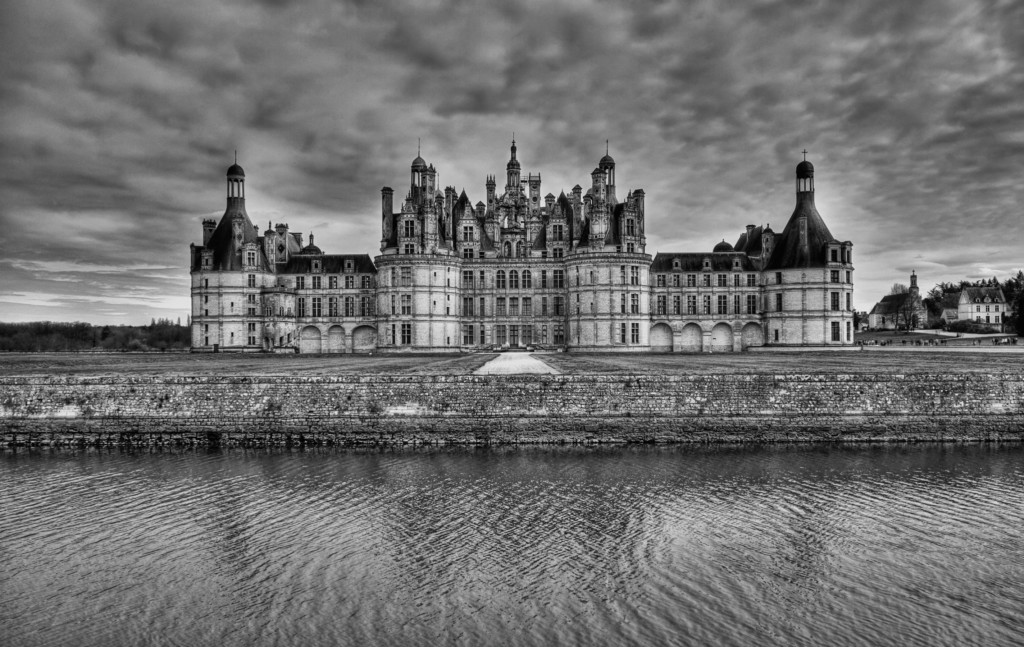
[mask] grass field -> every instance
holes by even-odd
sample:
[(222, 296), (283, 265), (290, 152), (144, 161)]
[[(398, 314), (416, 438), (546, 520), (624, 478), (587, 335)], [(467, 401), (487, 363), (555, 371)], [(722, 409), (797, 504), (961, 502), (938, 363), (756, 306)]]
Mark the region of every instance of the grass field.
[[(563, 374), (616, 374), (683, 375), (712, 374), (802, 374), (873, 373), (922, 374), (1021, 373), (1024, 369), (1024, 354), (992, 352), (944, 352), (938, 349), (911, 352), (879, 349), (873, 351), (704, 354), (544, 353), (534, 355)], [(355, 375), (468, 375), (495, 356), (491, 354), (330, 355), (326, 356), (211, 354), (110, 354), (41, 353), (37, 354), (0, 354), (0, 376), (63, 375)]]

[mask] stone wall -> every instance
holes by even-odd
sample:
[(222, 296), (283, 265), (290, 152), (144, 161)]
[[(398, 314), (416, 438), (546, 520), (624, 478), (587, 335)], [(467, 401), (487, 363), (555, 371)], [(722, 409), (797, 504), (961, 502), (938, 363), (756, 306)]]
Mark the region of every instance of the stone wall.
[(78, 444), (284, 444), (698, 442), (1024, 440), (1024, 375), (837, 375), (545, 376), (201, 377), (161, 376), (123, 377), (33, 377), (0, 379), (0, 445), (11, 446)]

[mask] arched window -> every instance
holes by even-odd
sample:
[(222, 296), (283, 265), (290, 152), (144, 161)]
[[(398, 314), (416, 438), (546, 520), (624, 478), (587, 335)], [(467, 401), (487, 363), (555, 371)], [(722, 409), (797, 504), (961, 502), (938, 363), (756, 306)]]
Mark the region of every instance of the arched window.
[(519, 289), (519, 276), (517, 270), (510, 270), (509, 275), (509, 289)]
[(512, 253), (512, 247), (510, 242), (505, 242), (503, 248), (505, 257), (511, 257)]
[(532, 288), (532, 276), (530, 270), (524, 270), (522, 273), (522, 287), (528, 289)]
[(504, 270), (499, 270), (496, 272), (495, 287), (499, 289), (506, 289), (506, 278)]

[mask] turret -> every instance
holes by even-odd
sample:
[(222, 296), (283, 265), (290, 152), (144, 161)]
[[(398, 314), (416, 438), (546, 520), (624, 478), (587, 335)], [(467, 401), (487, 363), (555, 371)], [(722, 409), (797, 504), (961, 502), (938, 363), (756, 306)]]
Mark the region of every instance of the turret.
[(496, 200), (496, 181), (494, 175), (487, 175), (486, 182), (486, 194), (487, 204), (492, 205)]
[(381, 189), (382, 201), (382, 235), (381, 248), (382, 250), (391, 245), (394, 237), (393, 234), (394, 218), (393, 207), (393, 188), (385, 186)]
[(506, 191), (518, 192), (520, 186), (520, 173), (521, 169), (520, 164), (516, 157), (517, 149), (514, 137), (513, 138), (510, 151), (510, 159), (507, 165), (507, 178)]
[(203, 233), (203, 246), (207, 246), (216, 228), (217, 224), (216, 220), (212, 219), (205, 219), (202, 221)]
[(607, 187), (607, 199), (612, 202), (616, 202), (615, 189), (615, 164), (614, 160), (608, 153), (608, 143), (606, 139), (606, 152), (605, 156), (601, 158), (598, 168), (604, 172), (605, 176), (604, 180)]

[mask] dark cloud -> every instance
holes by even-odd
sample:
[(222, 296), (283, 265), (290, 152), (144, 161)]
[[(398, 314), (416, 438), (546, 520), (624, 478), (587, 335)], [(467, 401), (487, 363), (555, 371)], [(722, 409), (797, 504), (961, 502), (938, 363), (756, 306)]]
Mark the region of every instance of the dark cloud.
[[(248, 209), (255, 222), (285, 220), (329, 250), (374, 253), (378, 244), (379, 188), (390, 184), (402, 195), (417, 138), (445, 184), (482, 199), (484, 174), (503, 175), (509, 137), (515, 130), (525, 171), (543, 173), (545, 193), (584, 184), (609, 138), (623, 188), (642, 186), (647, 191), (649, 251), (706, 249), (722, 238), (733, 242), (747, 223), (783, 225), (792, 209), (792, 172), (805, 147), (817, 168), (818, 206), (835, 235), (855, 242), (858, 261), (857, 307), (864, 308), (915, 267), (923, 284), (1014, 270), (1022, 264), (1012, 233), (1018, 227), (1024, 170), (1024, 5), (953, 0), (849, 3), (768, 0), (732, 5), (714, 2), (558, 3), (348, 1), (217, 3), (201, 0), (43, 3), (15, 0), (0, 23), (0, 207), (0, 305), (7, 318), (142, 320), (187, 307), (187, 245), (200, 237), (199, 221), (223, 211), (223, 173), (235, 148), (247, 173)], [(136, 313), (125, 298), (147, 306)]]

